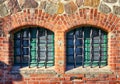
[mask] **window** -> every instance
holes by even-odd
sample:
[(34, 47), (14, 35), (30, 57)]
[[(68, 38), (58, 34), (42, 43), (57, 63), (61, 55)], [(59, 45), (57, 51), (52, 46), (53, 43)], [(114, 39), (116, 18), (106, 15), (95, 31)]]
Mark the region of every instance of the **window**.
[(66, 48), (66, 53), (67, 57), (66, 55), (67, 63), (67, 69), (71, 67), (74, 68), (78, 67), (79, 66), (84, 66), (82, 67), (90, 66), (91, 68), (97, 66), (101, 67), (102, 66), (106, 66), (107, 64), (107, 32), (101, 30), (96, 28), (90, 27), (80, 27), (82, 28), (75, 29), (67, 33), (66, 38), (66, 42), (67, 40), (66, 45), (67, 43)]
[(50, 31), (46, 29), (42, 28), (34, 27), (36, 28), (30, 27), (32, 28), (28, 28), (22, 29), (14, 34), (14, 64), (17, 65), (21, 66), (21, 67), (25, 66), (34, 67), (41, 67), (45, 66), (46, 67), (53, 66), (54, 64), (54, 36), (53, 32)]

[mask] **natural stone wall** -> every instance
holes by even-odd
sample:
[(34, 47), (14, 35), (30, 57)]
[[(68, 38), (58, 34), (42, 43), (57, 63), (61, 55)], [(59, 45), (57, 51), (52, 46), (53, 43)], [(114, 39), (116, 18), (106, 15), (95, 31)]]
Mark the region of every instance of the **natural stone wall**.
[(34, 8), (41, 9), (45, 12), (52, 15), (55, 14), (72, 14), (78, 11), (79, 9), (84, 8), (93, 8), (97, 9), (101, 12), (106, 13), (104, 14), (112, 13), (117, 15), (118, 17), (120, 14), (120, 0), (0, 0), (0, 16), (2, 17), (12, 14), (22, 11), (23, 9), (30, 8)]

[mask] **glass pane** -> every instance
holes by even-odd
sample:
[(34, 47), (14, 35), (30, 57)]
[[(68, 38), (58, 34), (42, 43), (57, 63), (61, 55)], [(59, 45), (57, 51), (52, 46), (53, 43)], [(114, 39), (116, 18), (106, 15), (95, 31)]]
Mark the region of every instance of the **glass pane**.
[(49, 39), (53, 39), (54, 37), (55, 36), (51, 33), (50, 35), (48, 32), (47, 38)]
[(99, 39), (99, 30), (97, 29), (92, 29), (92, 35), (94, 39)]
[(76, 30), (75, 34), (77, 38), (82, 38), (83, 36), (83, 34), (82, 29), (77, 29), (79, 30)]
[(82, 56), (77, 56), (76, 59), (76, 63), (79, 65), (83, 64), (82, 63)]
[(85, 55), (84, 59), (85, 57), (85, 61), (90, 61), (90, 52), (87, 52), (86, 50)]
[(46, 47), (39, 47), (40, 51), (46, 51)]
[(68, 48), (67, 51), (67, 55), (73, 55), (74, 53), (74, 49), (72, 48)]
[(14, 34), (15, 38), (20, 38), (21, 36), (20, 37), (20, 32), (17, 32)]
[(27, 48), (23, 48), (23, 55), (28, 55), (29, 53), (29, 49)]
[(23, 63), (28, 63), (28, 56), (24, 55), (23, 58)]
[(28, 37), (28, 30), (24, 30), (23, 33), (23, 37)]
[(30, 30), (31, 36), (31, 38), (36, 38), (37, 30), (38, 29), (32, 29)]
[(76, 54), (78, 55), (82, 55), (82, 48), (76, 48)]
[(20, 56), (15, 56), (15, 63), (21, 63), (20, 58)]
[(80, 40), (76, 40), (76, 46), (82, 46), (82, 40), (78, 39)]
[(30, 46), (29, 45), (29, 40), (23, 40), (22, 43), (23, 41), (23, 46), (26, 47)]
[(49, 46), (48, 49), (48, 51), (54, 51), (54, 50), (53, 46)]
[(22, 49), (18, 48), (15, 48), (15, 55), (21, 55), (20, 51), (21, 52), (20, 50)]
[(53, 57), (54, 53), (52, 52), (48, 52), (48, 56)]
[(21, 42), (22, 41), (18, 40), (13, 41), (15, 42), (14, 47), (20, 47)]
[(74, 63), (74, 59), (73, 56), (68, 56), (67, 61), (69, 63)]
[(67, 42), (68, 47), (69, 46), (73, 45), (73, 39), (68, 39)]
[(94, 38), (93, 43), (100, 43), (99, 39), (95, 39)]

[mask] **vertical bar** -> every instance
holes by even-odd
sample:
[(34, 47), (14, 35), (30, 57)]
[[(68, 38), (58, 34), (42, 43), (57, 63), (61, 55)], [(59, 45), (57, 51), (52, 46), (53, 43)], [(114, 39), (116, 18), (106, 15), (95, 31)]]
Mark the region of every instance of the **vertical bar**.
[(91, 61), (90, 64), (92, 65), (90, 65), (92, 69), (93, 57), (93, 39), (92, 35), (93, 31), (91, 27), (90, 32), (90, 53), (91, 51), (90, 56)]
[(23, 54), (23, 35), (22, 37), (23, 31), (21, 30), (20, 34), (20, 38), (21, 42), (20, 43), (20, 49), (21, 55), (20, 60), (21, 62), (20, 63), (22, 68), (23, 62), (23, 56), (22, 58)]
[(84, 31), (82, 27), (82, 66), (84, 69)]
[(30, 69), (30, 64), (31, 58), (30, 60), (31, 53), (30, 52), (31, 48), (30, 43), (31, 38), (30, 33), (30, 29), (29, 27), (28, 32), (29, 44), (29, 59), (28, 57), (29, 61), (28, 59), (28, 65)]
[(39, 29), (37, 29), (37, 48), (36, 46), (37, 50), (37, 68), (40, 68), (38, 67), (39, 65), (40, 52), (39, 54), (40, 51), (39, 46), (40, 48), (39, 43)]
[(76, 38), (75, 34), (76, 30), (74, 30), (74, 68), (76, 68)]
[(101, 66), (100, 67), (101, 64), (101, 30), (99, 30), (99, 69)]
[(46, 49), (45, 62), (45, 68), (47, 68), (48, 55), (48, 50), (47, 45), (48, 47), (48, 41), (47, 30), (45, 30), (46, 43)]

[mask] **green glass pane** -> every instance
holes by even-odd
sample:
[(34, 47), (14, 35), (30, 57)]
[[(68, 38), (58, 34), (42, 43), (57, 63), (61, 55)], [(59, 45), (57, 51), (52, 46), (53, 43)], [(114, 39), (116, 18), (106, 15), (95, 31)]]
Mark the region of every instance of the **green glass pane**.
[(92, 66), (98, 66), (99, 65), (99, 61), (93, 61), (92, 64)]
[(38, 66), (41, 67), (45, 66), (45, 64), (43, 63), (39, 63)]
[(90, 43), (90, 39), (88, 38), (86, 38), (85, 41), (85, 43)]
[(85, 47), (85, 51), (90, 51), (90, 47)]
[(104, 61), (100, 63), (102, 66), (106, 66), (108, 64), (106, 63), (108, 62)]
[(53, 63), (48, 63), (47, 66), (53, 66)]
[(102, 47), (101, 50), (102, 51), (107, 51), (107, 48), (106, 47)]

